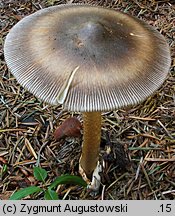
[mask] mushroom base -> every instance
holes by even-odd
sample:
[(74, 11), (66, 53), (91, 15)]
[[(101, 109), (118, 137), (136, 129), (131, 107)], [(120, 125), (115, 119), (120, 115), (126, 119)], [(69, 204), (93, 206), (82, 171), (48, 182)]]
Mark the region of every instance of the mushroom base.
[(80, 160), (80, 166), (83, 170), (87, 177), (90, 179), (92, 178), (92, 174), (96, 167), (97, 167), (97, 163), (99, 158), (99, 154), (101, 137), (101, 112), (84, 112), (83, 115), (83, 131), (83, 139), (82, 154)]

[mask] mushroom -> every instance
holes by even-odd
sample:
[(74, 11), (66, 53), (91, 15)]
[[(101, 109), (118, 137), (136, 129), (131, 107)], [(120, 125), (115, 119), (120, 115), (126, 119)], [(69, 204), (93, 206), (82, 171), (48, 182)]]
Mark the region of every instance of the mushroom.
[(68, 118), (55, 130), (54, 135), (55, 140), (59, 140), (67, 137), (79, 137), (81, 136), (81, 132), (80, 132), (82, 128), (82, 126), (80, 122), (77, 118), (73, 117), (69, 117), (71, 118)]
[(127, 14), (111, 9), (98, 6), (94, 6), (78, 4), (70, 4), (66, 5), (54, 6), (48, 8), (42, 9), (24, 18), (13, 27), (6, 38), (4, 48), (5, 59), (9, 68), (19, 83), (40, 99), (54, 105), (62, 104), (64, 108), (70, 111), (78, 111), (83, 113), (83, 126), (84, 130), (82, 150), (82, 154), (80, 160), (80, 171), (86, 180), (93, 178), (93, 172), (97, 172), (100, 145), (101, 131), (101, 112), (106, 111), (111, 111), (123, 107), (136, 104), (144, 100), (160, 87), (168, 73), (170, 65), (170, 53), (169, 48), (163, 36), (156, 30), (144, 22)]

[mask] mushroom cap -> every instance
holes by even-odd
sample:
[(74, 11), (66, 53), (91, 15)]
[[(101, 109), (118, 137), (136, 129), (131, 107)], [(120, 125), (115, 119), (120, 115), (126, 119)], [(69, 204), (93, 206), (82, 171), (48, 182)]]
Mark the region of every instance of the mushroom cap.
[(112, 9), (95, 6), (77, 4), (54, 6), (40, 10), (20, 20), (10, 31), (6, 38), (4, 48), (5, 59), (9, 68), (20, 84), (26, 88), (37, 97), (51, 104), (55, 105), (62, 103), (65, 109), (72, 111), (108, 111), (134, 104), (141, 102), (158, 89), (166, 78), (170, 67), (170, 53), (168, 45), (162, 35), (156, 30), (144, 22), (127, 14)]

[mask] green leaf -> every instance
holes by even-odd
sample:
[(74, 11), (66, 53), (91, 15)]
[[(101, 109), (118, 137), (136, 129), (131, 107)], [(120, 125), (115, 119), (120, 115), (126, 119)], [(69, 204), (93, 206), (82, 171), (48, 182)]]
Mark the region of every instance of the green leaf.
[(49, 189), (45, 191), (44, 199), (47, 200), (58, 200), (58, 194), (53, 190)]
[(47, 171), (46, 170), (39, 167), (34, 167), (33, 171), (34, 173), (34, 177), (38, 180), (44, 182), (45, 182), (45, 180), (47, 176)]
[(62, 175), (64, 176), (57, 177), (54, 181), (49, 187), (50, 189), (54, 188), (58, 185), (63, 184), (72, 184), (79, 185), (85, 187), (87, 187), (87, 184), (81, 177), (72, 175)]
[(34, 194), (34, 193), (43, 191), (42, 189), (36, 186), (31, 186), (23, 189), (21, 189), (13, 194), (9, 199), (10, 200), (19, 200), (29, 195)]
[(2, 168), (2, 173), (8, 172), (7, 171), (7, 165), (5, 163)]

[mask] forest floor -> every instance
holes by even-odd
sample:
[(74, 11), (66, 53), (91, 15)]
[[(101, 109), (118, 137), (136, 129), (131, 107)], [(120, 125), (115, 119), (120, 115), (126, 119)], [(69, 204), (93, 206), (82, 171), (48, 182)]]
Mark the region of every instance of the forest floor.
[[(54, 140), (53, 133), (58, 125), (59, 125), (71, 116), (76, 116), (82, 123), (82, 117), (80, 113), (71, 113), (62, 110), (61, 106), (54, 107), (40, 101), (19, 85), (8, 69), (3, 54), (3, 47), (5, 38), (10, 29), (22, 18), (42, 8), (65, 3), (88, 3), (101, 5), (119, 10), (135, 16), (145, 21), (156, 28), (160, 32), (164, 35), (171, 49), (172, 64), (168, 77), (162, 86), (150, 97), (142, 103), (125, 109), (121, 109), (111, 112), (103, 113), (102, 140), (100, 154), (100, 159), (105, 166), (101, 175), (102, 179), (100, 192), (93, 196), (88, 190), (76, 185), (61, 185), (56, 189), (60, 199), (93, 199), (136, 200), (175, 199), (175, 24), (174, 20), (175, 14), (175, 6), (172, 1), (162, 0), (100, 0), (96, 1), (46, 0), (1, 0), (0, 3), (0, 199), (8, 199), (14, 191), (33, 185), (39, 185), (33, 175), (33, 166), (35, 166), (40, 152), (40, 164), (42, 168), (46, 169), (48, 173), (47, 184), (50, 184), (57, 177), (66, 174), (79, 175), (78, 166), (81, 150), (82, 137), (78, 139), (63, 139), (59, 141)], [(43, 199), (39, 194), (27, 199)], [(107, 154), (107, 146), (110, 147), (110, 154)]]

